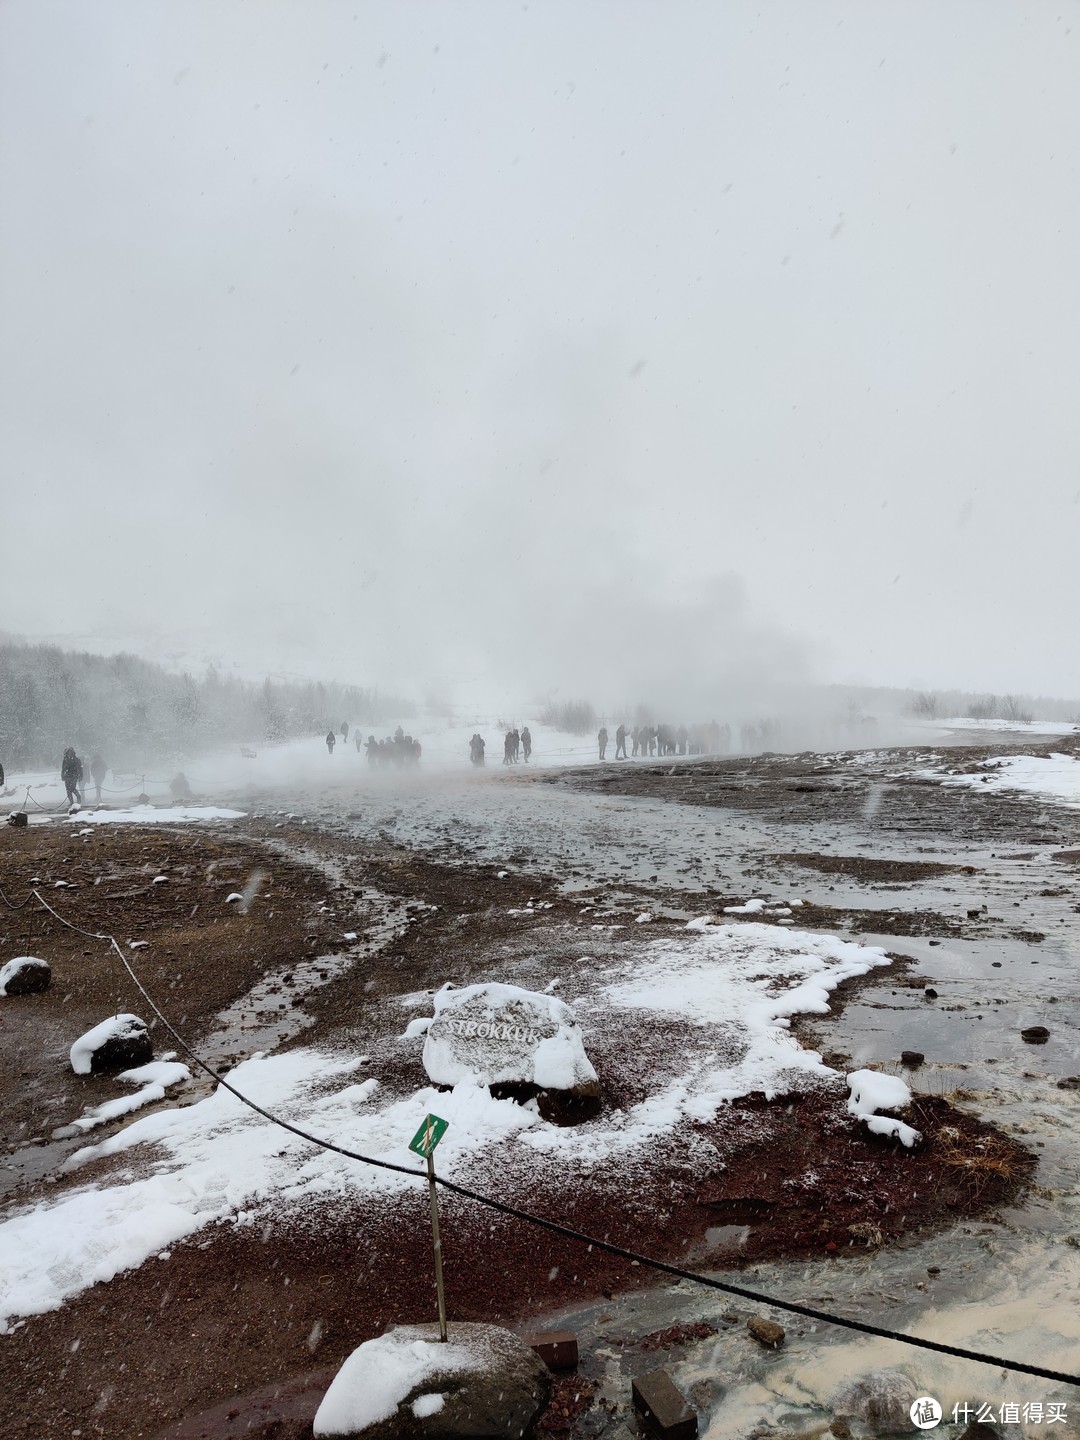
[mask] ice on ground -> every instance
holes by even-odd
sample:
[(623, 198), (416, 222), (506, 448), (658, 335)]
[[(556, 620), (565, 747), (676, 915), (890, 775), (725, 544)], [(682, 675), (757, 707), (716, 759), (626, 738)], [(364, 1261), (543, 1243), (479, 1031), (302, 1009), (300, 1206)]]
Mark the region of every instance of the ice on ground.
[(766, 903), (765, 899), (755, 898), (747, 901), (741, 905), (724, 907), (724, 914), (748, 914), (759, 913), (765, 909)]
[(981, 791), (1020, 791), (1071, 807), (1080, 806), (1080, 760), (1070, 755), (1055, 753), (1047, 757), (1012, 755), (993, 757), (984, 762), (984, 768), (977, 772), (946, 776), (938, 770), (918, 772), (920, 778), (930, 778), (944, 785), (975, 788)]
[[(336, 1197), (363, 1195), (373, 1209), (424, 1181), (425, 1173), (406, 1145), (428, 1112), (435, 1112), (450, 1123), (438, 1150), (442, 1175), (494, 1188), (488, 1157), (497, 1152), (506, 1186), (526, 1185), (561, 1164), (579, 1174), (642, 1154), (683, 1120), (711, 1120), (725, 1104), (753, 1091), (780, 1094), (836, 1075), (789, 1034), (789, 1016), (827, 1011), (830, 993), (844, 980), (889, 962), (883, 949), (746, 921), (717, 926), (704, 918), (677, 934), (641, 943), (627, 960), (591, 963), (582, 974), (590, 988), (574, 1003), (586, 1040), (612, 1043), (631, 1026), (658, 1017), (679, 1022), (674, 1074), (665, 1071), (646, 1099), (627, 1109), (609, 1109), (576, 1127), (563, 1128), (543, 1120), (536, 1107), (493, 1098), (486, 1086), (464, 1078), (449, 1093), (427, 1085), (403, 1096), (379, 1085), (377, 1076), (358, 1084), (352, 1078), (362, 1061), (311, 1048), (252, 1058), (230, 1072), (230, 1084), (264, 1108), (333, 1143), (407, 1168), (405, 1174), (367, 1167), (286, 1133), (221, 1088), (195, 1105), (150, 1113), (71, 1158), (71, 1170), (92, 1159), (136, 1153), (138, 1166), (10, 1217), (0, 1225), (0, 1328), (12, 1317), (50, 1310), (95, 1283), (134, 1266), (212, 1222), (227, 1219), (247, 1225), (271, 1211), (282, 1215)], [(431, 1003), (430, 995), (389, 997), (387, 1007)]]
[(91, 1074), (93, 1054), (111, 1039), (129, 1039), (145, 1034), (147, 1026), (139, 1017), (129, 1013), (113, 1015), (100, 1023), (75, 1041), (70, 1050), (70, 1062), (75, 1074), (86, 1075)]
[(243, 818), (244, 812), (213, 806), (190, 806), (155, 808), (149, 805), (122, 810), (107, 810), (101, 809), (81, 813), (78, 818), (80, 823), (89, 822), (96, 825), (120, 823), (135, 824), (172, 824), (216, 820), (229, 820)]
[(0, 967), (0, 996), (6, 996), (8, 983), (23, 969), (49, 969), (48, 962), (36, 957), (22, 956), (13, 959)]
[(909, 1086), (898, 1077), (867, 1069), (848, 1074), (847, 1082), (851, 1091), (847, 1106), (850, 1113), (862, 1119), (872, 1133), (899, 1138), (906, 1148), (910, 1148), (921, 1140), (921, 1133), (897, 1119), (878, 1115), (876, 1111), (884, 1109), (901, 1109), (911, 1103), (912, 1095)]

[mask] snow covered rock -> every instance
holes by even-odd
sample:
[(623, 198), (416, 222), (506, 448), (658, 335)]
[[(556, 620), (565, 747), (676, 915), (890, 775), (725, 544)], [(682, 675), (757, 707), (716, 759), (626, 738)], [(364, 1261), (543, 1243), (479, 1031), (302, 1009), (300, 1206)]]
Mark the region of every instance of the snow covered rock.
[(543, 1116), (558, 1123), (574, 1123), (596, 1114), (601, 1106), (598, 1077), (584, 1050), (581, 1034), (568, 1004), (552, 995), (528, 991), (512, 985), (489, 983), (455, 989), (447, 985), (434, 996), (435, 1013), (425, 1039), (422, 1063), (434, 1084), (451, 1087), (468, 1078), (491, 1087), (496, 1094), (522, 1099), (536, 1096)]
[(70, 1049), (70, 1059), (73, 1070), (78, 1074), (100, 1073), (121, 1070), (143, 1065), (153, 1060), (153, 1048), (145, 1022), (133, 1014), (118, 1014), (105, 1020), (78, 1039)]
[(549, 1397), (550, 1379), (546, 1366), (520, 1338), (500, 1327), (485, 1324), (450, 1323), (448, 1344), (439, 1342), (437, 1325), (403, 1325), (361, 1345), (347, 1358), (331, 1384), (314, 1419), (314, 1437), (364, 1437), (371, 1440), (415, 1440), (451, 1437), (504, 1437), (508, 1440), (528, 1440)]
[(0, 996), (13, 996), (40, 992), (48, 988), (51, 982), (51, 968), (47, 962), (36, 957), (22, 956), (9, 961), (0, 968)]
[(922, 1139), (921, 1133), (898, 1119), (876, 1114), (880, 1110), (900, 1110), (911, 1104), (912, 1094), (906, 1083), (897, 1077), (868, 1069), (864, 1069), (848, 1074), (847, 1080), (851, 1093), (847, 1103), (848, 1112), (862, 1119), (871, 1133), (898, 1138), (909, 1149), (920, 1143)]

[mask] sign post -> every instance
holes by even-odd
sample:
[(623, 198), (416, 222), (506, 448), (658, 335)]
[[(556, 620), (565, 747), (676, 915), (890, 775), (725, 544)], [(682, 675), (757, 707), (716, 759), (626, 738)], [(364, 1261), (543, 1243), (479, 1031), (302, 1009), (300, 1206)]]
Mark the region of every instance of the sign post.
[(436, 1116), (429, 1114), (409, 1144), (409, 1149), (426, 1159), (427, 1166), (434, 1249), (435, 1269), (439, 1316), (440, 1342), (448, 1341), (437, 1196), (433, 1154), (436, 1147), (448, 1127), (448, 1122)]

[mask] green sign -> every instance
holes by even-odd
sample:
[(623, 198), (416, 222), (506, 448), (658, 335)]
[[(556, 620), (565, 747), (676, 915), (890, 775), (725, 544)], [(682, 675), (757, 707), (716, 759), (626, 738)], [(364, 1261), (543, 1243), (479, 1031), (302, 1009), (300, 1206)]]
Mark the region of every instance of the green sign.
[(436, 1116), (428, 1114), (420, 1128), (409, 1144), (408, 1148), (425, 1158), (430, 1157), (447, 1129), (449, 1122)]

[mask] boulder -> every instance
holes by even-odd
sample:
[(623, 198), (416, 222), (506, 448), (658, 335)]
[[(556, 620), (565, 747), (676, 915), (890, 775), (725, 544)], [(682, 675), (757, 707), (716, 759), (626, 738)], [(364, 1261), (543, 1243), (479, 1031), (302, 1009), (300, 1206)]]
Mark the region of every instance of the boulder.
[(13, 996), (40, 992), (46, 990), (51, 982), (51, 968), (47, 962), (36, 957), (22, 956), (9, 961), (0, 968), (0, 996)]
[(599, 1112), (600, 1090), (596, 1073), (585, 1052), (580, 1031), (569, 1007), (555, 996), (531, 992), (512, 985), (489, 983), (456, 989), (447, 985), (434, 996), (435, 1014), (425, 1036), (423, 1063), (429, 1077), (436, 1085), (453, 1086), (468, 1078), (491, 1087), (494, 1094), (525, 1100), (536, 1096), (542, 1116), (557, 1123), (575, 1123)]
[(71, 1048), (70, 1059), (73, 1070), (78, 1074), (113, 1072), (143, 1065), (153, 1060), (153, 1048), (145, 1022), (133, 1014), (118, 1014), (102, 1022), (77, 1040)]
[(1034, 1025), (1021, 1030), (1021, 1038), (1026, 1042), (1030, 1044), (1044, 1044), (1049, 1038), (1049, 1031), (1047, 1027), (1039, 1025)]
[(529, 1440), (549, 1399), (551, 1380), (546, 1365), (520, 1338), (500, 1326), (450, 1322), (447, 1343), (440, 1343), (437, 1325), (403, 1325), (361, 1345), (345, 1361), (327, 1391), (313, 1422), (314, 1437), (362, 1437), (372, 1440)]
[(911, 1432), (913, 1427), (909, 1410), (919, 1393), (909, 1378), (900, 1371), (883, 1370), (869, 1373), (847, 1387), (833, 1399), (833, 1408), (837, 1416), (857, 1419), (880, 1434), (898, 1434)]

